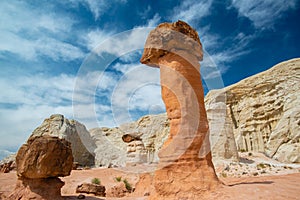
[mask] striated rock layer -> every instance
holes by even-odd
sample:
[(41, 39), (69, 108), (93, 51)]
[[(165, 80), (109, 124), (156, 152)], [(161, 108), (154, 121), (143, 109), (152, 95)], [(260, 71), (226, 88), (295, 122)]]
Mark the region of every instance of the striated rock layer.
[(201, 81), (199, 60), (202, 60), (202, 47), (197, 32), (184, 22), (179, 21), (171, 24), (167, 23), (161, 24), (156, 28), (150, 32), (146, 42), (144, 52), (141, 59), (141, 63), (160, 68), (160, 74), (162, 90), (162, 97), (165, 104), (168, 117), (170, 121), (170, 132), (168, 137), (159, 153), (159, 167), (156, 171), (153, 179), (155, 190), (150, 194), (150, 199), (192, 199), (199, 198), (203, 192), (207, 191), (218, 185), (218, 180), (213, 167), (208, 136), (209, 130), (207, 118), (204, 103), (204, 95)]
[(226, 96), (226, 106), (228, 109), (229, 122), (233, 127), (233, 131), (238, 149), (241, 151), (247, 151), (264, 152), (269, 156), (283, 162), (300, 162), (300, 71), (300, 59), (293, 59), (279, 64), (266, 71), (245, 79), (237, 83), (223, 89), (210, 91), (206, 97), (206, 105), (215, 106), (217, 105), (216, 97), (221, 96)]
[[(149, 115), (141, 117), (140, 119), (134, 122), (123, 124), (118, 127), (112, 128), (95, 128), (90, 130), (91, 137), (93, 138), (97, 147), (95, 150), (95, 166), (125, 166), (126, 164), (133, 165), (143, 163), (149, 163), (158, 162), (158, 152), (169, 133), (169, 123), (165, 114), (161, 114), (159, 115)], [(139, 142), (130, 141), (129, 143), (125, 142), (122, 138), (129, 134), (134, 138), (138, 138)], [(138, 148), (136, 143), (139, 143)], [(141, 150), (140, 147), (144, 147)]]

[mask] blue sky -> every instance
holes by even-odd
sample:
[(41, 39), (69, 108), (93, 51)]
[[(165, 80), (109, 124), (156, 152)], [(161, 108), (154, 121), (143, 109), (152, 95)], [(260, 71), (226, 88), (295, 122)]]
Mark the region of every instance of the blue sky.
[(139, 0), (69, 0), (59, 1), (33, 0), (21, 1), (1, 0), (0, 5), (0, 78), (1, 91), (0, 100), (0, 138), (0, 158), (6, 154), (17, 150), (39, 124), (53, 113), (60, 113), (69, 118), (74, 118), (82, 122), (89, 128), (100, 126), (113, 126), (136, 119), (143, 115), (164, 112), (164, 107), (160, 97), (159, 70), (140, 65), (139, 60), (145, 40), (150, 29), (162, 22), (173, 22), (179, 19), (190, 23), (198, 32), (205, 51), (205, 56), (201, 69), (205, 91), (229, 85), (249, 76), (265, 70), (282, 61), (298, 57), (300, 52), (300, 0), (187, 0), (183, 1), (169, 0), (155, 1)]

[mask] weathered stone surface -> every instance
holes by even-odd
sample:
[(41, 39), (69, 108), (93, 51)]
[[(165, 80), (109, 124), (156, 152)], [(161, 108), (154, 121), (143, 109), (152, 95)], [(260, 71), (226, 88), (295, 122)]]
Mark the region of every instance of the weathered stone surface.
[(224, 160), (239, 161), (238, 153), (235, 141), (233, 129), (234, 128), (231, 120), (229, 116), (229, 109), (226, 105), (226, 99), (225, 95), (221, 94), (217, 94), (217, 96), (215, 96), (210, 93), (205, 98), (205, 102), (207, 114), (210, 130), (210, 140), (212, 151), (212, 156), (214, 165), (223, 163)]
[(89, 133), (83, 124), (80, 123), (75, 120), (67, 120), (64, 116), (59, 114), (55, 114), (50, 116), (50, 118), (45, 119), (43, 123), (38, 127), (34, 130), (30, 138), (35, 137), (47, 135), (66, 139), (67, 141), (71, 142), (74, 161), (78, 163), (82, 166), (90, 166), (94, 165), (94, 155), (93, 153), (96, 147)]
[(116, 197), (120, 198), (126, 196), (126, 195), (128, 192), (128, 190), (126, 188), (124, 183), (123, 182), (119, 182), (115, 184), (115, 185), (108, 189), (107, 194), (106, 196), (109, 197)]
[(6, 199), (11, 200), (17, 200), (15, 199), (22, 200), (34, 199), (37, 200), (60, 200), (64, 199), (61, 195), (61, 189), (64, 185), (64, 181), (63, 183), (59, 178), (36, 179), (31, 179), (23, 178), (18, 180), (16, 186), (15, 191)]
[(222, 95), (226, 95), (226, 105), (229, 110), (229, 117), (232, 124), (238, 150), (260, 152), (264, 152), (269, 156), (283, 162), (300, 162), (300, 106), (300, 59), (292, 59), (281, 63), (264, 72), (258, 74), (245, 79), (237, 83), (220, 90), (213, 90), (208, 93), (206, 99), (206, 104), (213, 105), (214, 97)]
[(7, 173), (11, 171), (16, 169), (16, 164), (15, 160), (16, 154), (14, 154), (7, 156), (7, 157), (0, 161), (0, 172), (5, 173)]
[(106, 192), (105, 186), (101, 185), (94, 184), (90, 183), (84, 183), (76, 187), (76, 193), (82, 193), (93, 194), (97, 196), (105, 197), (106, 195), (105, 190)]
[(218, 180), (214, 170), (211, 158), (210, 146), (208, 134), (209, 130), (204, 101), (204, 94), (201, 81), (199, 60), (202, 60), (202, 47), (197, 32), (184, 22), (180, 21), (171, 24), (165, 23), (161, 24), (150, 33), (145, 44), (145, 50), (141, 59), (141, 63), (160, 68), (162, 92), (162, 97), (165, 104), (168, 117), (170, 121), (170, 132), (168, 137), (159, 153), (159, 168), (155, 172), (153, 181), (155, 189), (154, 193), (150, 195), (150, 199), (193, 199), (201, 197), (202, 193), (218, 185)]
[[(125, 166), (128, 158), (127, 155), (127, 143), (123, 141), (122, 137), (126, 140), (135, 140), (131, 137), (138, 138), (143, 144), (147, 153), (147, 158), (145, 162), (144, 155), (142, 160), (138, 160), (138, 155), (136, 158), (136, 163), (146, 162), (146, 163), (158, 162), (158, 152), (169, 133), (169, 123), (165, 114), (161, 114), (159, 115), (150, 115), (142, 117), (137, 121), (120, 125), (120, 127), (110, 128), (99, 128), (91, 129), (90, 132), (91, 135), (94, 140), (97, 147), (95, 150), (95, 166)], [(132, 134), (131, 135), (130, 138), (128, 134)]]
[(19, 177), (35, 179), (56, 177), (69, 176), (72, 169), (73, 161), (72, 151), (70, 143), (64, 139), (59, 139), (58, 137), (44, 136), (40, 136), (38, 137), (32, 137), (28, 139), (27, 143), (21, 146), (17, 154), (16, 158), (17, 170), (17, 174)]
[(127, 143), (127, 156), (126, 165), (129, 166), (133, 166), (137, 164), (147, 163), (147, 159), (148, 153), (145, 147), (143, 142), (140, 140), (134, 140), (132, 141)]

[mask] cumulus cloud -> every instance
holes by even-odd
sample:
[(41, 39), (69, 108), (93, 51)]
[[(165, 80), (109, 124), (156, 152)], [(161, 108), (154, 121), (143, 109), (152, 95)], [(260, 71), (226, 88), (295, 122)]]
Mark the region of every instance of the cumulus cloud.
[(240, 16), (246, 17), (250, 19), (253, 23), (256, 28), (272, 28), (272, 27), (278, 18), (282, 17), (287, 10), (296, 8), (295, 7), (297, 2), (297, 0), (288, 0), (290, 1), (282, 0), (250, 0), (252, 1), (246, 0), (232, 0), (232, 6), (236, 8), (238, 11)]

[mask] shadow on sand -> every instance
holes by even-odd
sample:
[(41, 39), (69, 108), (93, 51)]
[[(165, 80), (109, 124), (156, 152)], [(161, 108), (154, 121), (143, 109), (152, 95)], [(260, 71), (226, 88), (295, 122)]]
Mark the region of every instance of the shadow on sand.
[[(85, 198), (83, 199), (88, 200), (105, 200), (105, 198), (90, 196), (85, 196)], [(66, 200), (71, 200), (78, 199), (77, 196), (64, 196), (62, 197)]]
[(255, 181), (253, 182), (245, 182), (237, 183), (229, 184), (225, 184), (225, 185), (230, 187), (238, 185), (245, 185), (249, 184), (250, 185), (255, 184), (253, 185), (258, 184), (271, 184), (275, 182), (271, 181)]

